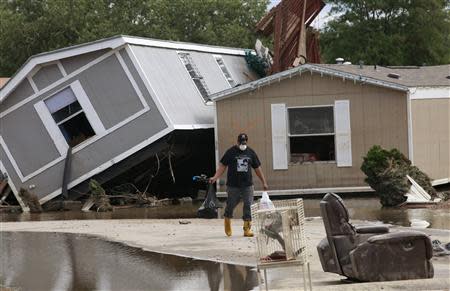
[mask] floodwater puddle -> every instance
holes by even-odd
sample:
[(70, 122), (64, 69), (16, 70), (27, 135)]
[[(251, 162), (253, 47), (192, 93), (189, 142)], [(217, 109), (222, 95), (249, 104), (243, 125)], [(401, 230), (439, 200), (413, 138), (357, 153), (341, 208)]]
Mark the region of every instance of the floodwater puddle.
[(257, 274), (254, 268), (229, 264), (218, 263), (150, 252), (97, 238), (83, 235), (56, 233), (10, 232), (0, 232), (1, 240), (0, 286), (16, 287), (23, 291), (56, 290), (183, 290), (209, 290), (213, 291), (226, 290), (251, 290), (258, 286)]
[[(449, 209), (436, 209), (426, 208), (418, 209), (396, 208), (382, 208), (377, 197), (368, 197), (348, 198), (344, 197), (344, 202), (348, 210), (352, 220), (378, 221), (384, 223), (403, 226), (423, 227), (425, 224), (429, 228), (450, 229), (450, 213)], [(48, 212), (38, 214), (22, 213), (14, 214), (0, 213), (0, 222), (15, 221), (38, 221), (55, 220), (108, 219), (182, 219), (195, 218), (197, 214), (197, 210), (201, 203), (165, 206), (150, 208), (137, 208), (119, 209), (112, 212), (92, 212), (70, 211)], [(320, 199), (306, 198), (304, 201), (305, 215), (308, 217), (315, 217), (320, 216)], [(242, 217), (242, 203), (235, 208), (234, 217), (237, 218)], [(223, 209), (219, 209), (219, 216), (222, 217)], [(416, 223), (421, 220), (420, 224)]]

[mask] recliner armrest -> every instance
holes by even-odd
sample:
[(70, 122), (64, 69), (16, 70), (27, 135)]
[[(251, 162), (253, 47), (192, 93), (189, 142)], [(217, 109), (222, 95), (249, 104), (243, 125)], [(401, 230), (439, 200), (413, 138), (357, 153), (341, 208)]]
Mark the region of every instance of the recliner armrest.
[(363, 234), (370, 233), (387, 233), (389, 232), (389, 228), (386, 226), (383, 225), (379, 226), (356, 226), (356, 232), (359, 233)]
[(367, 242), (375, 244), (396, 243), (404, 243), (415, 240), (423, 240), (426, 246), (426, 257), (431, 260), (432, 254), (432, 247), (430, 239), (427, 235), (421, 232), (415, 231), (406, 231), (402, 232), (397, 232), (378, 235), (373, 236), (368, 238)]

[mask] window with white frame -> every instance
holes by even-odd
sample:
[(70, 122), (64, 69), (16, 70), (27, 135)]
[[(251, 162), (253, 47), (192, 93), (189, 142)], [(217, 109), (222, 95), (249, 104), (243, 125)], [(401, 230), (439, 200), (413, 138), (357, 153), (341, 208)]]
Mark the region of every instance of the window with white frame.
[(294, 163), (321, 161), (335, 161), (335, 138), (334, 115), (334, 110), (333, 106), (318, 106), (316, 107), (294, 107), (288, 108), (288, 131), (290, 154), (290, 161)]
[(209, 101), (209, 97), (210, 93), (205, 81), (204, 80), (195, 64), (192, 59), (192, 58), (189, 53), (183, 52), (178, 52), (180, 59), (184, 65), (197, 88), (199, 92), (203, 98), (205, 102)]
[(95, 132), (88, 120), (84, 111), (71, 88), (72, 87), (68, 87), (43, 101), (44, 102), (56, 124), (67, 142), (67, 144), (73, 147), (95, 135)]
[(236, 86), (236, 83), (232, 77), (231, 74), (226, 66), (222, 56), (218, 55), (214, 55), (216, 62), (219, 66), (224, 76), (232, 88)]

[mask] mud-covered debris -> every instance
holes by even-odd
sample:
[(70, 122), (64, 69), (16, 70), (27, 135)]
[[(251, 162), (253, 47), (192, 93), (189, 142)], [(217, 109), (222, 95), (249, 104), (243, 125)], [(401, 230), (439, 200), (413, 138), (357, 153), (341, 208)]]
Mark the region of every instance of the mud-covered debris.
[(97, 212), (104, 212), (111, 211), (114, 209), (113, 208), (110, 203), (109, 197), (107, 196), (105, 191), (101, 186), (96, 180), (91, 179), (89, 183), (89, 186), (91, 194), (91, 198), (93, 199)]
[(19, 193), (19, 197), (21, 198), (25, 205), (29, 207), (31, 213), (41, 213), (43, 210), (38, 198), (36, 194), (32, 193), (27, 190), (23, 188), (20, 188)]

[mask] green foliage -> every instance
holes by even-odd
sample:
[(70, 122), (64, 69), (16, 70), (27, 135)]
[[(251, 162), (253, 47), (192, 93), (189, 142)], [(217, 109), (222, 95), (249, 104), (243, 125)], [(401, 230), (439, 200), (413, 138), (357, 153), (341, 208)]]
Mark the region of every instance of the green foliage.
[(250, 51), (246, 51), (245, 54), (245, 59), (249, 67), (261, 78), (266, 76), (270, 65), (269, 64), (265, 59), (255, 54), (254, 54)]
[(91, 199), (93, 199), (95, 205), (97, 210), (97, 212), (103, 212), (112, 211), (113, 209), (110, 203), (110, 200), (105, 191), (102, 187), (96, 180), (92, 179), (89, 182), (89, 187), (91, 194)]
[(0, 76), (11, 76), (31, 55), (73, 45), (121, 34), (171, 40), (237, 47), (253, 47), (256, 37), (254, 30), (256, 22), (265, 14), (268, 0), (131, 0), (125, 1), (113, 0), (0, 0)]
[(334, 63), (337, 57), (342, 57), (346, 60), (356, 63), (361, 60), (367, 64), (390, 65), (433, 65), (450, 63), (450, 0), (345, 0), (331, 0), (327, 2), (332, 5), (331, 14), (337, 16), (334, 20), (330, 21), (322, 32), (321, 37), (321, 46), (322, 58), (325, 62)]
[(433, 197), (436, 195), (436, 190), (432, 187), (430, 178), (416, 167), (411, 165), (411, 161), (404, 156), (400, 151), (396, 149), (386, 150), (377, 145), (371, 148), (363, 159), (363, 163), (361, 169), (367, 176), (365, 180), (376, 192), (380, 199), (382, 206), (396, 206), (406, 201), (405, 194), (410, 190), (410, 185), (406, 175), (411, 177)]

